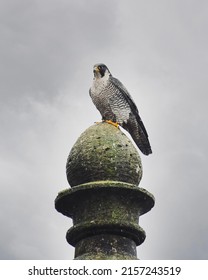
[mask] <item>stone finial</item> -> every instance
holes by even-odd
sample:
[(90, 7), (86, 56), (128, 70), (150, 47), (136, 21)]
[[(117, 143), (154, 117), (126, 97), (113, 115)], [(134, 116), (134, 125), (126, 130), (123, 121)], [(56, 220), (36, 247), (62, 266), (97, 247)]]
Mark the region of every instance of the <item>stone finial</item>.
[(138, 185), (142, 177), (142, 166), (140, 157), (136, 149), (130, 140), (120, 129), (106, 123), (99, 123), (88, 128), (78, 139), (71, 151), (68, 158), (66, 168), (67, 178), (71, 187), (90, 182), (111, 180), (109, 181), (117, 181), (124, 182), (135, 185)]
[(66, 236), (68, 243), (75, 247), (75, 259), (137, 259), (136, 246), (140, 245), (144, 240), (146, 235), (143, 229), (138, 225), (139, 217), (150, 210), (154, 205), (154, 197), (144, 189), (137, 187), (142, 177), (142, 166), (140, 157), (136, 149), (132, 143), (122, 131), (115, 127), (106, 123), (99, 123), (90, 127), (80, 136), (70, 152), (67, 162), (66, 168), (67, 178), (71, 188), (58, 193), (55, 203), (56, 210), (73, 219), (73, 227), (69, 229)]

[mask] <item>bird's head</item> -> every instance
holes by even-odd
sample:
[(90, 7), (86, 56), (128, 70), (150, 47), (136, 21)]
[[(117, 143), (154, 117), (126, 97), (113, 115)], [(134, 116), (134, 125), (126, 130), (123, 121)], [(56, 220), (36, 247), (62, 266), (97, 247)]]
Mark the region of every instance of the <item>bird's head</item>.
[(96, 78), (101, 78), (105, 76), (110, 76), (111, 74), (109, 70), (105, 64), (99, 63), (100, 64), (95, 64), (93, 68), (94, 76)]

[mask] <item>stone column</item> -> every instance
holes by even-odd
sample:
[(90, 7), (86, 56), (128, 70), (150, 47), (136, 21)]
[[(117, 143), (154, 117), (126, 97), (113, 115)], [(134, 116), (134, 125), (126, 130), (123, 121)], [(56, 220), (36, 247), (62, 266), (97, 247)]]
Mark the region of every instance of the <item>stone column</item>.
[(55, 201), (55, 209), (65, 215), (73, 219), (73, 226), (67, 231), (66, 238), (68, 243), (75, 247), (75, 259), (137, 259), (136, 246), (140, 245), (145, 239), (146, 235), (143, 229), (138, 225), (139, 221), (139, 217), (149, 211), (154, 205), (154, 197), (146, 190), (138, 187), (140, 181), (142, 177), (142, 166), (140, 157), (137, 150), (127, 136), (119, 129), (107, 123), (99, 123), (90, 127), (80, 136), (70, 152), (67, 162), (66, 168), (67, 178), (71, 188), (61, 191), (58, 195)]

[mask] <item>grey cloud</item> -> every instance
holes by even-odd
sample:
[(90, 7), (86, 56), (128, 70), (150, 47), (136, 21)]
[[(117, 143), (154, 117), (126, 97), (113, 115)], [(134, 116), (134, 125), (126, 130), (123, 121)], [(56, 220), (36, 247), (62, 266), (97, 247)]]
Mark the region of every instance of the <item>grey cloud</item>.
[(54, 200), (58, 192), (68, 186), (65, 175), (65, 162), (70, 149), (80, 134), (95, 121), (99, 120), (100, 116), (91, 101), (88, 92), (92, 78), (92, 65), (98, 62), (106, 62), (114, 76), (120, 79), (129, 90), (136, 103), (149, 134), (154, 154), (148, 157), (142, 157), (144, 173), (140, 186), (146, 188), (156, 196), (156, 204), (152, 211), (141, 218), (141, 226), (146, 230), (147, 236), (146, 241), (138, 249), (138, 256), (142, 259), (207, 259), (208, 244), (207, 239), (208, 224), (206, 220), (207, 204), (207, 180), (206, 176), (207, 158), (207, 62), (208, 39), (207, 34), (207, 13), (208, 5), (205, 1), (175, 2), (159, 1), (55, 1), (1, 1), (0, 6), (1, 22), (0, 26), (1, 38), (0, 54), (1, 58), (0, 73), (0, 125), (1, 129), (0, 148), (0, 168), (1, 242), (0, 259), (73, 259), (73, 249), (65, 242), (65, 233), (72, 223), (54, 210)]
[[(81, 63), (83, 56), (87, 56), (91, 49), (104, 48), (111, 40), (113, 28), (113, 9), (109, 9), (107, 3), (103, 2), (92, 1), (90, 6), (84, 1), (61, 1), (61, 5), (58, 1), (38, 1), (30, 2), (21, 0), (17, 4), (15, 1), (10, 5), (5, 2), (5, 8), (2, 8), (2, 14), (1, 18), (2, 24), (2, 47), (1, 54), (2, 58), (1, 79), (1, 93), (4, 97), (5, 101), (13, 102), (18, 102), (21, 96), (34, 95), (38, 98), (46, 96), (45, 98), (49, 99), (57, 93), (57, 89), (64, 87), (68, 79), (73, 80), (78, 67), (82, 67)], [(108, 12), (103, 14), (103, 10)], [(111, 6), (113, 8), (113, 0)]]

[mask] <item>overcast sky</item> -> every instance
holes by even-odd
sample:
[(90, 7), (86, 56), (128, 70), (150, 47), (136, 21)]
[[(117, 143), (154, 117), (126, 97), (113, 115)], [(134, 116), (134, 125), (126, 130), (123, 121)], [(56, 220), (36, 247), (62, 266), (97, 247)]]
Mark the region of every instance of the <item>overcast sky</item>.
[(57, 212), (54, 207), (54, 200), (58, 192), (68, 187), (65, 172), (65, 163), (70, 150), (81, 133), (96, 121), (100, 120), (100, 115), (92, 103), (88, 93), (93, 77), (92, 68), (95, 63), (102, 62), (108, 66), (114, 76), (121, 80), (133, 97), (148, 132), (153, 151), (149, 157), (141, 155), (144, 172), (140, 186), (153, 193), (156, 199), (156, 206), (139, 220), (147, 235), (145, 242), (138, 249), (138, 258), (143, 259), (208, 259), (208, 226), (207, 215), (208, 211), (207, 160), (208, 130), (207, 126), (208, 56), (208, 2), (204, 0), (193, 1), (177, 0), (149, 0), (145, 1), (137, 0), (75, 0), (0, 0), (0, 155), (0, 259), (73, 259), (74, 250), (65, 240), (65, 233), (71, 225), (70, 219)]

